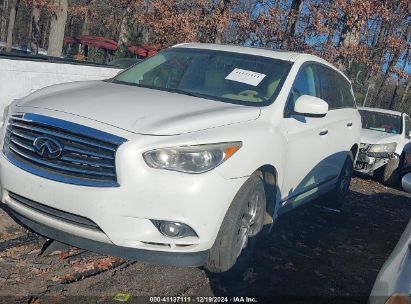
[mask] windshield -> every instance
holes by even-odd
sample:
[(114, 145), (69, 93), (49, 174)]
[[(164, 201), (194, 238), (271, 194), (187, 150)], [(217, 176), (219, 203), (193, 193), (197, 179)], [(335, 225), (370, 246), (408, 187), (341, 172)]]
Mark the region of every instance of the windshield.
[(260, 106), (272, 103), (277, 95), (291, 66), (291, 62), (258, 56), (211, 50), (180, 48), (173, 48), (162, 52), (136, 65), (117, 76), (112, 82), (151, 88), (217, 100), (231, 103)]
[(402, 131), (402, 116), (385, 113), (369, 111), (364, 110), (360, 110), (362, 121), (362, 128), (367, 129), (388, 133), (395, 134), (400, 134)]

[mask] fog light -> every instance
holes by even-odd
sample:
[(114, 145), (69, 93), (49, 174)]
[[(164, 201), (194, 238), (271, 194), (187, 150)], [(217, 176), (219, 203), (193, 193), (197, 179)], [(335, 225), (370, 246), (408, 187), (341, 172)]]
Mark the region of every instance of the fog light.
[(164, 221), (152, 220), (153, 223), (159, 231), (161, 233), (165, 236), (167, 237), (174, 238), (181, 238), (191, 236), (197, 236), (197, 235), (192, 228), (185, 224), (180, 223), (176, 222)]

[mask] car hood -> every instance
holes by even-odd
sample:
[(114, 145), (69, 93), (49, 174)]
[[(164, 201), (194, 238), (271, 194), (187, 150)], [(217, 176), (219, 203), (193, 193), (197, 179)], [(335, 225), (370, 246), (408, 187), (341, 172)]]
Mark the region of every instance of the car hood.
[(261, 111), (259, 107), (251, 107), (231, 104), (169, 92), (101, 81), (86, 81), (69, 83), (51, 86), (37, 91), (16, 103), (16, 107), (27, 107), (48, 109), (72, 114), (87, 118), (114, 126), (134, 133), (158, 135), (173, 135), (187, 133), (257, 119)]
[(379, 131), (372, 130), (366, 129), (362, 129), (361, 132), (361, 141), (362, 143), (375, 144), (381, 144), (386, 143), (399, 142), (401, 135), (399, 134), (392, 134)]

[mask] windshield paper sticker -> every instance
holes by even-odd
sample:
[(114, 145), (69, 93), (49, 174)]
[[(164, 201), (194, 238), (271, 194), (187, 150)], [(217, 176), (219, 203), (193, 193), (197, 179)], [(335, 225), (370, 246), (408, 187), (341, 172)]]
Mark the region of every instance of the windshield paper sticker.
[(243, 83), (248, 84), (254, 86), (258, 86), (260, 83), (266, 76), (267, 75), (251, 71), (235, 68), (225, 79), (229, 80)]

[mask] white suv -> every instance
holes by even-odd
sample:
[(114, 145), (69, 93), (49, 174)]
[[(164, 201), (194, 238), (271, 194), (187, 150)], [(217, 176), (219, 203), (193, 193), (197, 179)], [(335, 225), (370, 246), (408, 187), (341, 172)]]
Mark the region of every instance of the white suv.
[(344, 75), (326, 61), (311, 55), (232, 46), (193, 44), (183, 44), (168, 49), (132, 67), (111, 80), (69, 83), (47, 87), (13, 103), (7, 111), (2, 138), (3, 153), (0, 162), (2, 201), (20, 222), (41, 234), (79, 247), (147, 262), (185, 266), (205, 265), (210, 271), (223, 272), (233, 267), (237, 260), (245, 260), (263, 226), (270, 227), (276, 217), (329, 191), (335, 191), (334, 202), (341, 202), (347, 193), (359, 140), (361, 124), (349, 81)]

